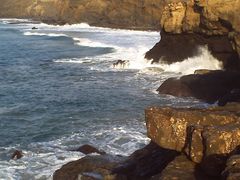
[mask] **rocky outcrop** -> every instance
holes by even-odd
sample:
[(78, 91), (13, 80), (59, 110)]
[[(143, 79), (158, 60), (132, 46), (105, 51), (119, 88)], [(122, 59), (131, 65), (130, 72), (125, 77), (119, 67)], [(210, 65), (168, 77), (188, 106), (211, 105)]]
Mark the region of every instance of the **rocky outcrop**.
[(153, 175), (160, 173), (167, 165), (170, 162), (176, 157), (179, 153), (175, 151), (162, 148), (152, 142), (142, 149), (138, 150), (128, 157), (114, 156), (109, 155), (91, 156), (87, 156), (79, 160), (71, 162), (65, 165), (54, 173), (53, 179), (60, 180), (74, 180), (80, 177), (83, 179), (102, 179), (123, 180), (127, 179), (136, 180), (142, 180), (149, 179)]
[(240, 13), (238, 10), (240, 7), (240, 1), (238, 0), (221, 1), (217, 0), (191, 0), (185, 1), (177, 0), (177, 1), (168, 2), (163, 11), (161, 20), (162, 36), (162, 40), (146, 54), (146, 58), (156, 61), (162, 60), (168, 63), (179, 61), (181, 61), (198, 53), (198, 47), (206, 44), (214, 57), (224, 62), (224, 67), (227, 69), (240, 69), (240, 62), (239, 58), (240, 52)]
[(116, 176), (111, 174), (112, 169), (118, 165), (124, 159), (121, 157), (106, 155), (102, 155), (100, 156), (87, 156), (79, 160), (71, 162), (65, 165), (54, 173), (53, 178), (55, 180), (67, 180), (86, 179), (115, 179), (118, 177)]
[(149, 138), (160, 146), (166, 148), (182, 152), (193, 162), (199, 164), (203, 171), (212, 176), (220, 176), (221, 172), (224, 170), (227, 158), (233, 153), (240, 144), (240, 104), (235, 104), (232, 106), (228, 106), (223, 109), (218, 107), (206, 109), (179, 109), (163, 107), (164, 108), (156, 107), (148, 108), (146, 111), (146, 121)]
[(205, 101), (209, 103), (213, 103), (218, 100), (225, 104), (228, 102), (227, 97), (229, 97), (229, 101), (233, 101), (238, 99), (238, 93), (230, 97), (229, 93), (235, 89), (240, 89), (240, 72), (216, 71), (212, 71), (205, 74), (195, 74), (183, 76), (180, 78), (172, 78), (168, 79), (164, 82), (161, 85), (157, 90), (160, 94), (167, 94), (180, 97), (194, 97), (201, 100)]

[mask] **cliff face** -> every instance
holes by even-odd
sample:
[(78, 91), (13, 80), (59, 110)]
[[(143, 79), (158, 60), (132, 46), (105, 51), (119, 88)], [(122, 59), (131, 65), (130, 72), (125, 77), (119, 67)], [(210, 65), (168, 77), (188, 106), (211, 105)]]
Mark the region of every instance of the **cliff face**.
[(207, 35), (227, 35), (233, 44), (233, 48), (238, 51), (239, 56), (240, 54), (240, 33), (240, 0), (229, 0), (225, 1), (219, 0), (191, 0), (186, 2), (172, 3), (168, 4), (164, 9), (163, 14), (161, 21), (161, 25), (166, 32), (175, 33), (192, 32), (196, 32), (201, 33)]
[[(174, 45), (174, 43), (168, 42), (168, 39), (174, 38), (176, 42), (182, 43), (182, 46), (188, 49), (190, 53), (184, 53), (184, 55), (175, 59), (178, 61), (191, 56), (196, 52), (199, 45), (208, 44), (210, 50), (215, 57), (223, 61), (226, 68), (231, 68), (240, 67), (240, 63), (239, 59), (240, 53), (240, 0), (229, 0), (225, 1), (219, 0), (187, 0), (189, 1), (180, 0), (176, 1), (168, 2), (164, 8), (160, 24), (164, 32), (165, 32), (163, 41), (158, 44), (147, 54), (147, 58), (153, 58), (156, 62), (160, 59), (158, 58), (173, 59), (170, 55), (172, 51), (176, 54), (183, 54), (184, 49)], [(186, 37), (184, 41), (178, 34), (184, 34)], [(165, 44), (170, 44), (168, 49)], [(164, 53), (160, 50), (165, 48)]]
[(105, 26), (125, 28), (148, 29), (159, 29), (160, 27), (161, 12), (163, 7), (164, 1), (162, 0), (152, 0), (151, 2), (147, 0), (88, 0), (38, 0), (34, 1), (28, 0), (13, 0), (15, 1), (6, 0), (0, 8), (0, 17), (29, 17), (37, 19), (51, 23), (56, 23), (60, 24), (67, 23), (72, 23), (87, 22), (91, 25)]

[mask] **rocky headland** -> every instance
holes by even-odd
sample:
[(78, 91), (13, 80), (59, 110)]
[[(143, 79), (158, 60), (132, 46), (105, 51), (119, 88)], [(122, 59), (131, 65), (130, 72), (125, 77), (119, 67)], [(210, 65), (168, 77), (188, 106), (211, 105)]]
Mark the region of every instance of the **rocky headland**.
[(146, 117), (147, 133), (149, 138), (151, 138), (151, 143), (142, 149), (138, 150), (128, 157), (114, 156), (106, 154), (102, 155), (94, 155), (88, 156), (76, 161), (68, 163), (54, 173), (53, 179), (58, 180), (95, 179), (118, 180), (132, 179), (141, 180), (151, 179), (153, 180), (168, 179), (191, 180), (196, 179), (200, 180), (229, 179), (239, 179), (240, 141), (240, 104), (233, 104), (222, 107), (214, 107), (206, 109), (173, 108), (171, 107), (150, 107), (145, 110)]
[(91, 155), (65, 165), (54, 173), (53, 178), (57, 180), (66, 179), (109, 179), (182, 179), (198, 179), (202, 180), (213, 179), (240, 179), (240, 76), (240, 0), (154, 0), (150, 1), (144, 0), (84, 0), (80, 1), (76, 0), (13, 0), (2, 2), (0, 8), (0, 17), (31, 18), (49, 23), (58, 24), (86, 22), (92, 25), (133, 29), (147, 29), (152, 30), (161, 29), (161, 41), (154, 46), (150, 51), (146, 53), (146, 58), (151, 59), (155, 62), (162, 61), (169, 64), (178, 61), (182, 61), (187, 58), (198, 55), (200, 46), (207, 46), (212, 55), (223, 63), (223, 70), (217, 71), (199, 70), (194, 74), (166, 80), (158, 89), (159, 93), (183, 97), (194, 97), (209, 103), (218, 102), (219, 106), (202, 109), (163, 107), (150, 107), (145, 110), (147, 133), (151, 140), (150, 144), (127, 157), (109, 155), (87, 145), (81, 150), (98, 153), (102, 155)]

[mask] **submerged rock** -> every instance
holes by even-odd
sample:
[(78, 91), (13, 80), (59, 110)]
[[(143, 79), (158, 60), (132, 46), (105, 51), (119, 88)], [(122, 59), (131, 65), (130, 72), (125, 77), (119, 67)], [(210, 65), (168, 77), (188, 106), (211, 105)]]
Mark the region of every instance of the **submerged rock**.
[(85, 154), (97, 153), (101, 155), (106, 154), (104, 151), (101, 151), (94, 147), (90, 145), (87, 144), (85, 145), (80, 146), (78, 149), (75, 150), (81, 152)]
[(23, 152), (19, 150), (15, 150), (11, 157), (11, 159), (15, 160), (20, 159), (23, 157)]
[(240, 74), (239, 72), (217, 71), (211, 71), (210, 73), (204, 74), (195, 74), (183, 76), (182, 77), (178, 79), (176, 78), (172, 78), (168, 79), (164, 82), (162, 84), (157, 90), (160, 94), (167, 94), (180, 97), (194, 97), (201, 100), (205, 101), (209, 103), (213, 103), (221, 98), (232, 90), (235, 89), (240, 89)]
[(123, 69), (129, 66), (129, 61), (127, 60), (118, 60), (114, 63), (113, 64), (113, 68), (123, 68)]

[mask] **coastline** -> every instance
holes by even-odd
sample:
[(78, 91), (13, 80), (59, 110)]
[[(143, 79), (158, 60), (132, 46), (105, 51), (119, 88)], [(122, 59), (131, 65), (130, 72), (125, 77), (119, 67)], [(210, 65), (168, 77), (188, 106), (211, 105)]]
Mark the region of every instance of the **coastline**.
[[(235, 43), (233, 46), (228, 44), (235, 41), (229, 41), (228, 36), (231, 32), (221, 27), (215, 32), (208, 28), (206, 33), (201, 31), (200, 36), (216, 37), (220, 33), (220, 37), (226, 36), (228, 38), (213, 44), (211, 52), (217, 49), (217, 53), (221, 54), (224, 49), (224, 61), (235, 62), (230, 67), (224, 66), (227, 72), (221, 71), (226, 79), (220, 86), (215, 88), (210, 96), (212, 98), (217, 89), (222, 93), (209, 103), (213, 103), (224, 99), (227, 105), (222, 107), (211, 107), (207, 109), (177, 109), (170, 107), (151, 107), (146, 110), (146, 120), (148, 135), (152, 142), (144, 148), (137, 151), (128, 157), (107, 155), (87, 156), (77, 161), (71, 162), (65, 165), (54, 173), (53, 179), (59, 180), (64, 179), (75, 179), (79, 178), (84, 179), (170, 179), (174, 177), (180, 179), (217, 179), (221, 178), (225, 179), (238, 176), (237, 172), (240, 165), (234, 166), (233, 162), (240, 159), (238, 146), (240, 145), (238, 141), (240, 115), (239, 98), (240, 81), (237, 79), (230, 86), (228, 82), (234, 78), (239, 78), (239, 51)], [(214, 77), (208, 85), (200, 84), (204, 81), (201, 78), (218, 72), (208, 72), (202, 75), (196, 74), (189, 78), (189, 76), (181, 78), (180, 82), (173, 80), (168, 88), (159, 90), (160, 94), (169, 94), (182, 97), (199, 97), (196, 93), (199, 89), (201, 94), (209, 93), (211, 85), (216, 86), (215, 80), (220, 78)], [(178, 41), (177, 36), (181, 36), (186, 33), (185, 40), (189, 40), (189, 34), (194, 36), (195, 26), (186, 32), (179, 32), (180, 29), (184, 29), (184, 25), (179, 29), (179, 24), (172, 24), (168, 28), (168, 19), (162, 31), (167, 34), (162, 37), (172, 36), (174, 40)], [(167, 57), (161, 50), (163, 46), (161, 43), (167, 43), (171, 51), (175, 49), (182, 50), (176, 46), (166, 38), (164, 42), (161, 41), (155, 46), (156, 62), (162, 57)], [(195, 46), (191, 52), (185, 52), (184, 57), (176, 61), (181, 61), (194, 55), (196, 50)], [(156, 28), (136, 27), (127, 27), (131, 30), (148, 30), (152, 31)], [(115, 28), (123, 28), (126, 26), (118, 26), (100, 23), (102, 27)], [(147, 56), (152, 60), (154, 55), (150, 50)], [(193, 43), (197, 46), (207, 43), (200, 40), (200, 42)], [(236, 75), (228, 77), (227, 75), (228, 71), (236, 73)], [(181, 4), (181, 8), (176, 10), (180, 15), (183, 9)], [(196, 90), (190, 86), (198, 83)], [(218, 44), (223, 44), (219, 52)], [(204, 29), (198, 28), (196, 34)], [(58, 25), (64, 23), (60, 21), (56, 21)], [(227, 102), (237, 102), (235, 105)], [(170, 92), (173, 88), (175, 95)], [(202, 89), (202, 86), (206, 87), (206, 91)], [(187, 3), (186, 7), (193, 6)], [(49, 23), (54, 24), (55, 20)], [(93, 22), (89, 25), (96, 25)], [(212, 31), (214, 34), (207, 34)], [(227, 84), (225, 88), (222, 84)], [(178, 16), (172, 18), (180, 18)], [(222, 48), (226, 45), (226, 49)], [(195, 80), (199, 77), (199, 81)], [(235, 29), (236, 33), (239, 30)], [(178, 53), (174, 56), (177, 57)]]

